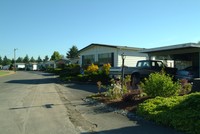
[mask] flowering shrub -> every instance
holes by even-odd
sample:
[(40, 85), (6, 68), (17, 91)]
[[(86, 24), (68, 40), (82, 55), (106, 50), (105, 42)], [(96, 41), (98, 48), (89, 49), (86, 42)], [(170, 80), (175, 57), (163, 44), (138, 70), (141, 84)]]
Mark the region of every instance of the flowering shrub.
[(89, 67), (88, 65), (87, 72), (90, 73), (97, 72), (99, 68), (98, 65), (94, 65), (93, 62)]
[(111, 65), (108, 63), (107, 64), (103, 64), (102, 71), (106, 73), (104, 74), (107, 74), (108, 76)]

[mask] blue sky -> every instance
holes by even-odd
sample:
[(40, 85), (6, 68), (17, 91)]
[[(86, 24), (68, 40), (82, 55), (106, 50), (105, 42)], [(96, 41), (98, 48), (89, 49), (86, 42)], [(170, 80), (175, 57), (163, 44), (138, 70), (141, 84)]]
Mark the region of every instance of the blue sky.
[(114, 45), (121, 45), (133, 47), (150, 48), (172, 45), (191, 42), (196, 42), (200, 41), (200, 0), (0, 0), (0, 56), (4, 58), (5, 54), (8, 58), (13, 58), (13, 49), (18, 47), (17, 53), (17, 57), (25, 57), (26, 53), (30, 57), (34, 57), (36, 60), (39, 55), (42, 59), (46, 55), (51, 56), (55, 50), (56, 51), (65, 56), (67, 52), (72, 45), (76, 45), (80, 49), (92, 43), (98, 43)]

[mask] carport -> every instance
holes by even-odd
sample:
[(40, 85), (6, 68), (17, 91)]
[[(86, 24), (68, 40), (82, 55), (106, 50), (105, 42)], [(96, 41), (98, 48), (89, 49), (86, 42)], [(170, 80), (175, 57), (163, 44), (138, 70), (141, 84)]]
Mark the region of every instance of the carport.
[(182, 69), (189, 66), (195, 66), (199, 68), (198, 70), (199, 70), (198, 74), (200, 77), (200, 61), (199, 63), (200, 55), (200, 44), (198, 43), (186, 43), (184, 44), (172, 45), (163, 47), (159, 47), (150, 49), (145, 49), (140, 52), (145, 53), (147, 53), (149, 57), (149, 59), (164, 60), (162, 61), (173, 60), (174, 62), (174, 67), (176, 67), (178, 69)]

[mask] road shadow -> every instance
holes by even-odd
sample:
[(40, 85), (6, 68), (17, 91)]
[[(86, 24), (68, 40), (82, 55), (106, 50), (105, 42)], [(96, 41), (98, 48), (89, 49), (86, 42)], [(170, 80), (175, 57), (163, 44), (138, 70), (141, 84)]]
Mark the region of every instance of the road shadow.
[[(98, 93), (98, 88), (96, 84), (86, 83), (72, 82), (70, 83), (63, 84), (63, 86), (70, 88), (74, 90), (81, 90), (93, 93)], [(105, 92), (107, 90), (102, 88), (101, 91), (101, 92)]]
[(42, 107), (48, 109), (50, 109), (57, 106), (64, 105), (66, 104), (43, 104), (45, 105), (32, 106), (28, 106), (18, 107), (13, 107), (8, 109), (11, 110), (15, 110), (26, 109), (35, 108)]
[(28, 79), (14, 80), (7, 81), (6, 83), (21, 84), (46, 84), (55, 83), (59, 83), (59, 80), (56, 78), (45, 78), (43, 79)]
[(160, 128), (156, 126), (148, 125), (139, 124), (135, 126), (132, 126), (120, 128), (108, 130), (106, 130), (95, 132), (84, 132), (80, 134), (183, 134), (183, 133), (175, 131), (171, 129), (167, 128)]

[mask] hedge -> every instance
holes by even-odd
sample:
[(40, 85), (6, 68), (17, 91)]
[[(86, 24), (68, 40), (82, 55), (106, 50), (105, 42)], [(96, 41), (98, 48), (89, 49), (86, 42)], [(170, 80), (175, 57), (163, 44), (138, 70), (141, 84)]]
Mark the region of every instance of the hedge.
[(180, 96), (175, 96), (166, 98), (162, 97), (155, 97), (157, 98), (147, 100), (143, 103), (138, 106), (137, 113), (147, 119), (152, 120), (160, 124), (166, 125), (174, 128), (178, 130), (183, 131), (189, 134), (200, 134), (200, 94), (198, 91), (197, 93), (193, 93), (188, 95)]

